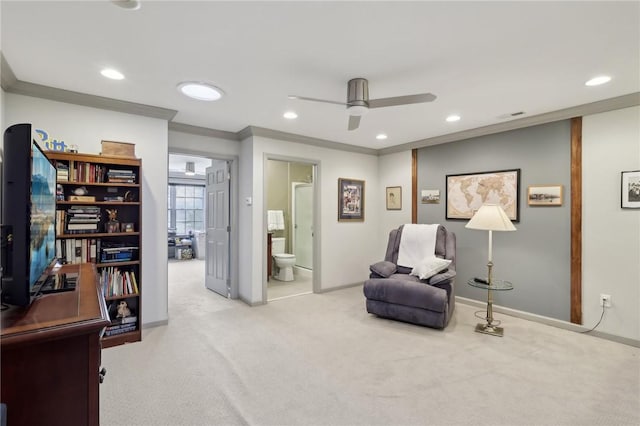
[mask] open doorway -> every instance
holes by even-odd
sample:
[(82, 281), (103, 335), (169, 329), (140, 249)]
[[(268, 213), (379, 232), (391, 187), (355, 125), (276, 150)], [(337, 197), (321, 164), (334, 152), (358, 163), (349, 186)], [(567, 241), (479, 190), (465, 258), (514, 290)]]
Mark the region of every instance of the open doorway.
[(169, 175), (167, 195), (168, 221), (167, 227), (169, 294), (171, 302), (180, 305), (189, 304), (187, 299), (200, 292), (204, 293), (206, 254), (204, 238), (206, 229), (205, 225), (206, 203), (206, 169), (211, 166), (211, 159), (196, 156), (177, 154), (169, 154)]
[[(168, 209), (168, 246), (169, 306), (187, 306), (197, 304), (201, 297), (217, 297), (216, 292), (225, 298), (237, 298), (237, 284), (233, 278), (237, 276), (236, 255), (232, 248), (237, 246), (237, 225), (232, 218), (235, 210), (231, 201), (237, 192), (237, 187), (231, 178), (237, 167), (237, 160), (232, 158), (221, 159), (189, 153), (169, 153)], [(225, 197), (219, 197), (219, 188), (215, 186), (223, 182)], [(217, 216), (224, 216), (225, 226), (218, 226)], [(224, 285), (224, 289), (218, 291), (221, 281)], [(219, 230), (225, 235), (221, 239)]]
[(270, 301), (313, 292), (314, 268), (314, 186), (315, 164), (307, 162), (272, 159), (267, 159), (265, 170), (265, 201), (267, 221), (267, 269), (266, 300)]

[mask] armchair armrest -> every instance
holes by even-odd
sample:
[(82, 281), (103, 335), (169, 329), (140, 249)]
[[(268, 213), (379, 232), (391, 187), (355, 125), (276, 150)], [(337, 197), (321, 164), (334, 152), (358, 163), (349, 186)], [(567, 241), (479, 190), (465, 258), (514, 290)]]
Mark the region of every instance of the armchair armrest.
[(381, 261), (374, 264), (370, 265), (370, 272), (371, 270), (370, 278), (387, 278), (396, 272), (397, 267), (394, 263), (387, 261)]
[(428, 284), (433, 285), (439, 284), (444, 282), (453, 280), (456, 276), (457, 275), (455, 270), (450, 268), (435, 275), (429, 278), (427, 281)]

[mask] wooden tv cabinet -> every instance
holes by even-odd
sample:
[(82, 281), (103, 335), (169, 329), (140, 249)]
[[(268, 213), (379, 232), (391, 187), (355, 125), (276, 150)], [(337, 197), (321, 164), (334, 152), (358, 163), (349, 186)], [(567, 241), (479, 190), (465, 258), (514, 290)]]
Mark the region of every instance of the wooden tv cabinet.
[(110, 324), (105, 302), (100, 289), (95, 265), (91, 264), (63, 265), (58, 273), (79, 273), (75, 290), (40, 296), (28, 309), (13, 307), (2, 313), (2, 329), (0, 337), (1, 361), (1, 402), (6, 404), (7, 425), (99, 425), (99, 393), (101, 354), (100, 334), (105, 327)]

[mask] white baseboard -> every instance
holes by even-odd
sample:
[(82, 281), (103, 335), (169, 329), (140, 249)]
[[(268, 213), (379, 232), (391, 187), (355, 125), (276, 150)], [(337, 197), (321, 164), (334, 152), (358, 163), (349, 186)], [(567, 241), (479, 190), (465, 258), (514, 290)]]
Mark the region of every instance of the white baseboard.
[(297, 266), (292, 267), (294, 271), (294, 275), (302, 276), (310, 278), (314, 277), (313, 276), (313, 271), (309, 269)]
[[(493, 311), (523, 319), (548, 325), (576, 332), (584, 332), (590, 330), (590, 328), (565, 321), (526, 312), (500, 306), (493, 304)], [(593, 330), (588, 334), (604, 339), (636, 347), (640, 347), (640, 340), (633, 339)], [(486, 308), (486, 302), (479, 301), (463, 297), (456, 296), (456, 303), (460, 303), (477, 307)]]

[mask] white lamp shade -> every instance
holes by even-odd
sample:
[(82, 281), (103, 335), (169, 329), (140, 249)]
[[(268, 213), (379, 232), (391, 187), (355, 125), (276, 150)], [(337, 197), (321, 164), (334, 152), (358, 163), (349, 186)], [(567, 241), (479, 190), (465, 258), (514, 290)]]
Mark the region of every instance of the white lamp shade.
[(484, 204), (473, 216), (465, 227), (471, 229), (498, 231), (515, 231), (516, 229), (500, 205), (492, 204)]

